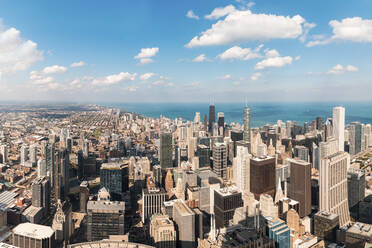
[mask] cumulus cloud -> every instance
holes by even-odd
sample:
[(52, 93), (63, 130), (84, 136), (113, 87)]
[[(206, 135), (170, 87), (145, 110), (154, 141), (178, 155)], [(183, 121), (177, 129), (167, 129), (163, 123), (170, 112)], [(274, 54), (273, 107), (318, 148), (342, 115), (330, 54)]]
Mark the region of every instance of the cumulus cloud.
[(94, 79), (92, 82), (93, 85), (102, 86), (107, 86), (116, 84), (120, 82), (128, 81), (132, 81), (136, 79), (137, 73), (134, 73), (132, 74), (128, 72), (121, 72), (118, 74), (114, 74), (101, 78)]
[(42, 72), (45, 74), (61, 74), (66, 72), (67, 70), (67, 68), (63, 66), (56, 65), (52, 65), (54, 66), (45, 67)]
[(81, 67), (85, 65), (85, 62), (83, 61), (78, 61), (80, 62), (75, 62), (70, 65), (70, 67)]
[(303, 28), (303, 33), (301, 37), (300, 36), (299, 40), (304, 43), (307, 39), (307, 37), (311, 29), (312, 29), (317, 26), (316, 25), (315, 23), (304, 23)]
[(257, 63), (255, 67), (255, 70), (262, 70), (266, 68), (279, 68), (292, 63), (292, 57), (288, 56), (284, 56), (286, 57), (271, 57), (263, 60)]
[(229, 6), (223, 7), (215, 8), (210, 14), (205, 16), (206, 19), (218, 19), (231, 13), (237, 10), (236, 9), (233, 5), (227, 5)]
[(37, 49), (37, 44), (30, 40), (23, 40), (18, 29), (12, 28), (6, 29), (0, 19), (0, 71), (3, 73), (10, 73), (25, 70), (31, 66), (38, 61), (43, 60), (43, 53)]
[(42, 73), (35, 71), (31, 71), (30, 73), (30, 77), (29, 77), (32, 83), (38, 85), (42, 85), (50, 83), (54, 81), (54, 78), (49, 76), (46, 76)]
[(270, 58), (279, 57), (280, 55), (278, 51), (274, 49), (270, 50), (266, 50), (265, 53), (266, 57)]
[(251, 80), (255, 81), (259, 79), (262, 75), (262, 73), (258, 72), (253, 74), (252, 73)]
[(318, 37), (321, 39), (316, 39), (307, 43), (308, 48), (309, 47), (317, 45), (321, 45), (328, 44), (334, 41), (339, 40), (343, 40), (357, 42), (363, 42), (372, 43), (372, 19), (363, 19), (360, 17), (353, 17), (351, 18), (345, 18), (340, 21), (336, 20), (330, 20), (329, 25), (332, 29), (333, 34), (330, 38)]
[(189, 19), (194, 19), (198, 20), (199, 18), (199, 16), (195, 15), (196, 14), (192, 11), (194, 10), (189, 10), (186, 15), (186, 17), (191, 18)]
[(139, 54), (134, 57), (136, 59), (147, 58), (152, 57), (156, 55), (158, 53), (159, 49), (158, 47), (154, 47), (152, 48), (142, 48)]
[(202, 54), (198, 56), (191, 61), (195, 62), (201, 62), (208, 61), (208, 59), (205, 54)]
[[(200, 36), (196, 36), (185, 46), (190, 48), (200, 46), (221, 45), (254, 40), (285, 39), (292, 39), (297, 38), (303, 34), (303, 24), (307, 22), (299, 14), (292, 17), (286, 16), (281, 16), (269, 14), (255, 14), (248, 10), (236, 10), (231, 12), (223, 19), (212, 25), (211, 28), (205, 31)], [(208, 17), (216, 16), (211, 13)]]
[(359, 68), (355, 67), (357, 66), (350, 65), (344, 66), (340, 64), (337, 64), (337, 65), (330, 69), (327, 73), (328, 74), (344, 74), (346, 72), (355, 72), (359, 71)]
[(144, 81), (149, 79), (155, 75), (154, 73), (145, 73), (140, 76), (140, 80), (143, 80)]
[(263, 57), (259, 54), (259, 50), (260, 50), (262, 46), (260, 46), (257, 48), (253, 50), (252, 50), (249, 48), (242, 48), (238, 46), (233, 46), (221, 54), (218, 55), (217, 58), (218, 57), (222, 60), (247, 60), (257, 58)]

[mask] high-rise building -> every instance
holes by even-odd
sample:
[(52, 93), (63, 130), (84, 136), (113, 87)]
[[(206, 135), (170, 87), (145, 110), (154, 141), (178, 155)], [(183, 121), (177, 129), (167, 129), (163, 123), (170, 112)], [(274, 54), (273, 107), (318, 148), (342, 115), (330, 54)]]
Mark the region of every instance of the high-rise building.
[(354, 207), (356, 205), (361, 201), (364, 199), (365, 195), (366, 182), (365, 177), (365, 171), (361, 169), (357, 169), (351, 168), (348, 171), (347, 179), (348, 183), (348, 203), (350, 208)]
[(260, 157), (258, 158), (252, 158), (250, 161), (250, 190), (254, 195), (257, 201), (259, 200), (261, 194), (268, 194), (274, 198), (275, 191), (276, 187), (275, 175), (276, 171), (275, 166), (275, 158), (269, 157)]
[(56, 184), (56, 192), (57, 198), (64, 199), (68, 196), (69, 192), (70, 176), (69, 171), (70, 167), (69, 154), (66, 148), (56, 154), (58, 159), (57, 164), (57, 172), (56, 177), (57, 175)]
[(50, 183), (48, 178), (46, 177), (38, 177), (33, 181), (32, 186), (32, 206), (36, 207), (40, 207), (44, 208), (44, 214), (48, 213), (50, 205)]
[(163, 202), (168, 200), (168, 196), (166, 192), (163, 188), (151, 187), (147, 188), (142, 191), (142, 222), (145, 223), (153, 214), (157, 214), (161, 213), (161, 209)]
[(244, 130), (243, 137), (245, 138), (243, 138), (246, 142), (250, 142), (250, 109), (246, 106), (245, 105), (244, 112)]
[(176, 248), (177, 234), (173, 221), (169, 219), (170, 218), (166, 215), (154, 215), (151, 217), (150, 228), (150, 235), (153, 240), (152, 240), (155, 245), (156, 248)]
[(339, 216), (339, 220), (340, 226), (346, 226), (350, 221), (350, 217), (348, 203), (347, 175), (347, 169), (350, 162), (350, 157), (348, 153), (344, 152), (339, 152), (329, 156), (322, 159), (320, 167), (320, 182), (319, 180), (320, 188), (320, 206), (319, 210), (334, 213)]
[(27, 160), (28, 160), (28, 147), (26, 145), (22, 145), (21, 149), (20, 160), (21, 165), (25, 165)]
[(114, 200), (122, 200), (123, 194), (124, 193), (128, 190), (129, 181), (128, 174), (128, 166), (122, 163), (118, 162), (113, 162), (109, 163), (104, 163), (101, 165), (100, 172), (100, 185), (105, 188), (108, 189), (112, 196)]
[(2, 155), (2, 161), (3, 159), (2, 163), (7, 163), (8, 161), (8, 150), (6, 145), (4, 144), (0, 146), (0, 155)]
[(194, 123), (200, 123), (201, 121), (200, 112), (196, 112), (195, 115), (194, 119)]
[(318, 130), (322, 130), (322, 125), (323, 127), (322, 121), (322, 117), (317, 117), (316, 120), (316, 129)]
[(332, 117), (333, 123), (333, 135), (337, 141), (338, 143), (338, 151), (344, 151), (344, 144), (345, 140), (344, 140), (345, 120), (345, 108), (341, 107), (337, 107), (333, 108), (333, 119)]
[(364, 125), (359, 122), (352, 122), (349, 127), (349, 137), (350, 149), (349, 151), (351, 155), (355, 155), (364, 150), (365, 143), (364, 126)]
[(336, 241), (336, 232), (339, 228), (339, 217), (337, 214), (328, 212), (320, 211), (314, 215), (314, 235), (315, 235), (320, 238), (329, 241)]
[(227, 148), (225, 144), (226, 143), (215, 143), (213, 147), (213, 170), (218, 176), (222, 178), (226, 178), (227, 158)]
[(53, 229), (49, 226), (40, 225), (36, 224), (28, 223), (21, 223), (15, 227), (12, 231), (12, 241), (14, 246), (21, 248), (55, 248), (55, 234)]
[(87, 203), (89, 199), (89, 186), (88, 181), (83, 181), (80, 185), (80, 196), (79, 194), (80, 202), (80, 212), (85, 213), (87, 213)]
[(37, 146), (36, 144), (32, 144), (30, 147), (30, 152), (29, 156), (30, 162), (34, 165), (36, 165), (37, 159)]
[(106, 239), (111, 235), (124, 235), (124, 222), (125, 202), (119, 201), (111, 201), (108, 191), (104, 188), (102, 188), (98, 194), (98, 201), (88, 201), (87, 206), (87, 240), (90, 241)]
[(307, 147), (303, 146), (295, 146), (294, 150), (294, 154), (295, 158), (297, 158), (304, 161), (309, 162), (309, 149)]
[(208, 146), (204, 145), (198, 145), (197, 150), (197, 156), (199, 159), (199, 168), (210, 167), (210, 150)]
[[(225, 121), (224, 118), (224, 113), (222, 112), (218, 112), (217, 116), (218, 118), (217, 120), (218, 126), (219, 131), (222, 127), (222, 130), (224, 130)], [(223, 132), (219, 134), (221, 135), (222, 136), (223, 136)]]
[(237, 154), (235, 158), (233, 160), (233, 170), (234, 180), (237, 187), (242, 193), (250, 192), (250, 160), (251, 156), (248, 152), (248, 148), (243, 146), (237, 146)]
[(172, 152), (172, 134), (170, 133), (161, 133), (160, 138), (160, 151), (159, 155), (160, 159), (160, 165), (162, 169), (171, 168), (173, 167)]
[(299, 202), (299, 210), (298, 212), (300, 217), (302, 218), (309, 215), (311, 212), (311, 164), (302, 160), (298, 160), (290, 159), (290, 184), (289, 197)]
[(37, 165), (37, 173), (38, 177), (44, 177), (48, 175), (47, 172), (47, 167), (45, 159), (39, 159)]
[(192, 248), (196, 247), (197, 243), (196, 230), (196, 219), (195, 212), (187, 206), (183, 200), (177, 200), (173, 206), (173, 211), (172, 215), (176, 225), (178, 233), (178, 239), (179, 243), (176, 247), (188, 248)]
[(221, 228), (229, 226), (229, 221), (233, 219), (234, 213), (236, 209), (243, 206), (242, 194), (236, 187), (232, 186), (233, 187), (227, 187), (216, 190), (214, 190), (214, 210), (215, 222), (216, 228)]
[(284, 221), (278, 218), (274, 218), (268, 217), (266, 218), (267, 226), (267, 231), (269, 238), (274, 240), (277, 248), (286, 248), (290, 247), (290, 230), (289, 228)]
[(215, 107), (214, 105), (210, 105), (209, 108), (209, 123), (208, 128), (209, 132), (213, 132), (212, 131), (215, 121)]

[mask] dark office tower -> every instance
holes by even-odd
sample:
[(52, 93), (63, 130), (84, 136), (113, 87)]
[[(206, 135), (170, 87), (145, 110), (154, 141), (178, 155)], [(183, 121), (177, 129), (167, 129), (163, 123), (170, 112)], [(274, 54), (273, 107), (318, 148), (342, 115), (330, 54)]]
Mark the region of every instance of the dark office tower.
[(89, 185), (87, 181), (83, 181), (80, 185), (80, 212), (83, 213), (87, 213), (87, 203), (89, 199)]
[(250, 188), (256, 199), (259, 200), (261, 194), (268, 194), (274, 198), (276, 185), (275, 178), (275, 171), (276, 173), (275, 164), (275, 158), (269, 157), (262, 157), (258, 158), (254, 158), (250, 160)]
[(128, 185), (129, 181), (128, 176), (128, 166), (123, 164), (124, 163), (104, 163), (101, 165), (100, 172), (100, 183), (101, 187), (106, 187), (104, 188), (108, 189), (112, 196), (113, 200), (122, 200), (123, 194), (125, 192), (128, 190)]
[(70, 167), (69, 160), (69, 154), (66, 148), (61, 152), (60, 153), (61, 157), (60, 158), (60, 168), (61, 182), (60, 187), (61, 193), (63, 196), (62, 200), (63, 199), (64, 199), (68, 196), (69, 192), (69, 175), (70, 177), (69, 172)]
[(199, 158), (199, 168), (208, 167), (210, 167), (210, 150), (208, 146), (202, 145), (198, 145), (197, 150), (197, 155)]
[(233, 218), (235, 210), (236, 209), (243, 206), (242, 193), (238, 191), (236, 187), (225, 187), (227, 188), (222, 188), (214, 191), (214, 209), (215, 221), (215, 225), (217, 229), (229, 226), (229, 221)]
[(243, 135), (244, 141), (249, 142), (250, 142), (250, 110), (247, 106), (245, 107), (244, 108), (244, 131)]
[(215, 107), (214, 105), (210, 105), (209, 108), (209, 124), (208, 128), (209, 132), (212, 132), (214, 123), (215, 123)]
[(322, 125), (323, 127), (322, 121), (322, 117), (317, 117), (316, 120), (316, 129), (318, 130), (322, 130)]
[(207, 131), (208, 131), (208, 118), (206, 114), (204, 116), (204, 121), (203, 122), (204, 126), (204, 130)]
[(298, 212), (300, 217), (302, 218), (309, 215), (311, 212), (311, 164), (307, 162), (300, 160), (290, 159), (290, 181), (289, 196), (290, 198), (299, 202), (299, 210)]
[(41, 151), (43, 156), (44, 156), (46, 162), (47, 172), (48, 177), (49, 175), (51, 188), (54, 192), (56, 183), (55, 180), (56, 171), (56, 167), (55, 152), (54, 143), (49, 143), (45, 141), (42, 142)]
[(154, 165), (152, 171), (153, 169), (154, 180), (155, 178), (155, 183), (156, 187), (161, 187), (162, 185), (162, 171), (160, 165)]
[(66, 140), (66, 147), (69, 153), (73, 152), (72, 151), (72, 140), (69, 136)]
[(48, 178), (46, 177), (38, 177), (33, 181), (32, 186), (32, 206), (36, 207), (40, 207), (44, 208), (44, 214), (48, 213), (50, 205), (50, 183)]
[(234, 142), (238, 141), (243, 140), (243, 132), (239, 130), (232, 130), (230, 133), (230, 137), (233, 142)]
[(160, 151), (159, 155), (160, 159), (160, 165), (162, 169), (171, 168), (173, 167), (172, 154), (172, 134), (170, 133), (161, 133), (160, 138)]
[(213, 171), (220, 177), (226, 179), (227, 159), (227, 148), (225, 144), (223, 143), (215, 143), (213, 147)]
[(83, 145), (83, 152), (84, 158), (87, 158), (89, 155), (89, 140), (84, 140)]
[(77, 175), (79, 180), (83, 180), (82, 179), (84, 176), (84, 163), (83, 165), (84, 160), (83, 155), (83, 151), (81, 150), (79, 150), (77, 154), (78, 167), (77, 171)]
[(224, 127), (224, 113), (222, 112), (218, 112), (217, 117), (218, 115), (218, 121), (217, 119), (218, 127), (218, 128), (223, 127)]
[(357, 154), (363, 150), (365, 145), (364, 125), (358, 122), (353, 122), (350, 124), (349, 131), (350, 153), (352, 155), (353, 155)]
[(348, 196), (349, 208), (351, 208), (358, 204), (358, 203), (364, 199), (365, 195), (366, 182), (365, 177), (365, 172), (364, 170), (351, 168), (348, 172), (347, 178), (348, 182)]

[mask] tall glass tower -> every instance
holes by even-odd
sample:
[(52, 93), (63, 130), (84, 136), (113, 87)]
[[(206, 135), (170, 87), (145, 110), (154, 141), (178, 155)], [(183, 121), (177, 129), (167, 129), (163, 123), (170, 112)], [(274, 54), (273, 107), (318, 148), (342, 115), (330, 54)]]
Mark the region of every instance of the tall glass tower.
[(246, 105), (244, 108), (244, 130), (243, 137), (244, 141), (249, 142), (250, 142), (250, 110)]

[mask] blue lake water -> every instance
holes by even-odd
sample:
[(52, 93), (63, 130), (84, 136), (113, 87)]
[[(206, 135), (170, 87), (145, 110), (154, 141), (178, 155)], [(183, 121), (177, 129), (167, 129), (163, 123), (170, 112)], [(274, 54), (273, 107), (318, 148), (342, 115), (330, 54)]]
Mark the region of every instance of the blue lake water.
[[(327, 118), (332, 118), (332, 108), (335, 106), (343, 106), (346, 110), (346, 123), (357, 121), (364, 123), (372, 123), (372, 102), (368, 102), (330, 103), (319, 102), (313, 103), (308, 102), (304, 103), (248, 103), (247, 105), (251, 110), (251, 126), (254, 127), (262, 126), (268, 123), (273, 125), (277, 120), (288, 121), (286, 120), (296, 121), (299, 123), (310, 122), (319, 116), (324, 120)], [(118, 108), (124, 111), (133, 112), (158, 119), (162, 115), (172, 119), (181, 117), (186, 120), (193, 120), (196, 112), (200, 112), (202, 121), (204, 117), (204, 114), (208, 114), (209, 108), (209, 103), (106, 103), (102, 105)], [(243, 113), (244, 103), (215, 103), (216, 113), (220, 112), (224, 112), (225, 118), (225, 122), (229, 123), (234, 122), (243, 123)]]

